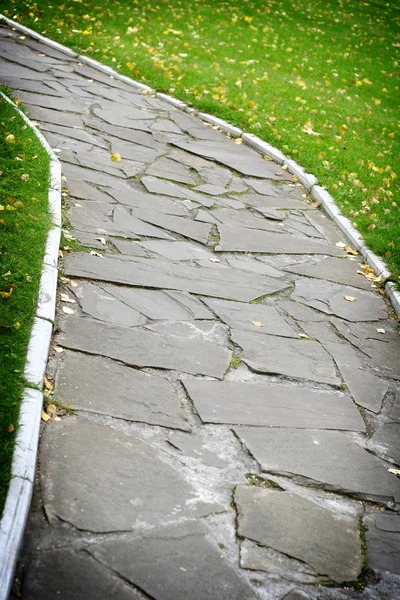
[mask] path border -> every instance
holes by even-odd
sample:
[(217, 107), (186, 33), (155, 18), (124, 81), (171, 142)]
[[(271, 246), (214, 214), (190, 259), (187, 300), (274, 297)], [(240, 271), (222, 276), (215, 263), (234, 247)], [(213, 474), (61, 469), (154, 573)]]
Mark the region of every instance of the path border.
[[(295, 161), (287, 158), (281, 151), (253, 134), (244, 132), (239, 128), (217, 117), (189, 107), (186, 103), (167, 94), (162, 93), (129, 77), (120, 74), (110, 67), (85, 55), (80, 54), (6, 17), (0, 13), (0, 22), (4, 21), (9, 26), (69, 56), (74, 57), (92, 67), (141, 91), (146, 94), (153, 94), (158, 98), (169, 103), (176, 108), (194, 115), (206, 122), (219, 127), (223, 131), (234, 137), (241, 137), (244, 143), (281, 166), (285, 166), (289, 173), (296, 176), (297, 180), (305, 187), (313, 200), (320, 203), (322, 207), (344, 234), (355, 249), (362, 255), (366, 262), (374, 271), (377, 276), (382, 276), (382, 280), (387, 280), (391, 274), (385, 262), (368, 248), (362, 236), (347, 217), (342, 214), (331, 195), (323, 186), (319, 185), (318, 179), (312, 174), (306, 172), (304, 168)], [(385, 292), (397, 316), (400, 316), (400, 292), (396, 288), (393, 282), (389, 281), (385, 285)]]
[(57, 157), (41, 133), (11, 99), (0, 91), (0, 97), (10, 104), (34, 133), (50, 158), (50, 168), (48, 202), (52, 220), (52, 226), (47, 235), (39, 287), (37, 306), (29, 341), (24, 376), (28, 384), (23, 391), (19, 417), (19, 425), (12, 462), (11, 477), (3, 513), (0, 523), (0, 600), (7, 600), (12, 586), (14, 573), (23, 536), (31, 501), (35, 477), (40, 424), (43, 401), (43, 381), (48, 358), (56, 305), (56, 297), (58, 274), (58, 254), (61, 236), (61, 165)]

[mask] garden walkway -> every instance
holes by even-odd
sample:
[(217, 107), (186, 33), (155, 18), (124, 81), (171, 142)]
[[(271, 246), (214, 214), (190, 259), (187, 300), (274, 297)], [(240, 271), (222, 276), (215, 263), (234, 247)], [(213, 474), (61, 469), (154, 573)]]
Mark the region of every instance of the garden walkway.
[(37, 487), (21, 555), (15, 596), (28, 600), (188, 600), (396, 598), (400, 597), (400, 483), (395, 473), (400, 461), (399, 429), (400, 413), (400, 340), (387, 303), (361, 269), (360, 257), (345, 253), (346, 240), (321, 210), (311, 204), (305, 191), (285, 170), (191, 115), (5, 27), (0, 28), (0, 80), (16, 90), (16, 94), (60, 158), (65, 179), (66, 226), (83, 249), (64, 253), (57, 323), (47, 376), (54, 379), (54, 400), (74, 411), (43, 425)]

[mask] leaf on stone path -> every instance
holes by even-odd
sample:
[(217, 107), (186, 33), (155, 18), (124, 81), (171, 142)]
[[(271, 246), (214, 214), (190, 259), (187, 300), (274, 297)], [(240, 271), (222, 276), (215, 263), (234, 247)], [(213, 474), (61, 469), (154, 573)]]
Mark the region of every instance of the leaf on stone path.
[(121, 161), (121, 157), (119, 153), (113, 153), (111, 157), (114, 162), (119, 162)]
[(354, 302), (356, 301), (356, 297), (350, 296), (345, 295), (344, 298), (346, 301), (350, 302)]
[(252, 324), (257, 327), (264, 327), (264, 324), (262, 322), (256, 321), (251, 321)]
[(51, 390), (53, 389), (53, 385), (52, 384), (47, 377), (44, 377), (44, 385), (45, 389), (50, 391)]
[(46, 412), (50, 417), (54, 417), (56, 415), (57, 409), (56, 405), (52, 404), (48, 404), (46, 407)]
[(397, 469), (391, 468), (387, 470), (389, 471), (389, 472), (395, 475), (400, 475), (400, 469)]
[(220, 259), (216, 258), (209, 258), (210, 261), (214, 263), (220, 262)]
[(104, 237), (96, 237), (95, 239), (100, 241), (102, 244), (106, 246), (106, 244), (107, 246), (106, 241)]
[(311, 202), (311, 205), (315, 208), (319, 208), (321, 204), (321, 202), (319, 201), (314, 201), (316, 202)]
[(103, 255), (93, 250), (89, 252), (91, 253), (90, 254), (93, 256), (95, 256), (103, 258)]
[(50, 420), (50, 416), (43, 410), (42, 409), (41, 418), (44, 422), (48, 422)]
[(238, 144), (242, 144), (243, 142), (242, 138), (236, 138), (234, 141), (234, 143)]
[(65, 293), (61, 293), (60, 295), (61, 299), (62, 302), (73, 303), (75, 303), (75, 300), (68, 296), (69, 295)]
[(343, 248), (347, 247), (346, 246), (346, 244), (340, 241), (336, 243), (336, 247)]
[(344, 249), (347, 254), (356, 256), (357, 255), (359, 254), (357, 250), (354, 249), (347, 245), (343, 247), (345, 248)]
[(70, 283), (71, 286), (73, 287), (77, 287), (78, 285), (75, 281), (71, 280)]
[(378, 328), (376, 329), (377, 333), (384, 334), (386, 333), (386, 330), (383, 328)]
[(303, 333), (300, 333), (299, 336), (301, 338), (311, 340), (311, 336), (310, 338), (307, 334)]
[(54, 349), (56, 353), (61, 353), (65, 351), (64, 348), (56, 346), (52, 349)]
[(71, 309), (71, 308), (64, 306), (63, 305), (62, 309), (64, 313), (72, 315), (73, 313), (74, 315), (74, 310)]

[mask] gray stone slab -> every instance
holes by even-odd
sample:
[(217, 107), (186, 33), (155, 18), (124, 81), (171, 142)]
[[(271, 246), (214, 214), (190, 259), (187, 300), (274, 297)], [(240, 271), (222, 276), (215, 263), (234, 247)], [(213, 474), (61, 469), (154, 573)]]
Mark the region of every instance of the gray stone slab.
[(372, 437), (369, 443), (369, 448), (384, 459), (397, 465), (400, 465), (400, 423), (385, 423), (378, 429)]
[(235, 432), (260, 465), (263, 471), (286, 476), (297, 482), (373, 501), (391, 502), (400, 500), (400, 483), (395, 476), (389, 473), (381, 462), (357, 443), (354, 434), (322, 430), (316, 431), (301, 429), (269, 429), (237, 427)]
[(164, 214), (147, 210), (134, 208), (132, 210), (133, 216), (146, 222), (160, 227), (165, 230), (178, 234), (206, 245), (207, 244), (211, 228), (211, 224), (201, 223), (187, 218), (171, 215)]
[(63, 173), (67, 178), (67, 182), (70, 180), (79, 181), (83, 180), (83, 181), (96, 185), (102, 185), (108, 188), (117, 189), (128, 191), (132, 189), (128, 182), (124, 181), (121, 176), (115, 177), (107, 173), (102, 172), (101, 169), (88, 169), (81, 166), (63, 162), (62, 169)]
[(196, 191), (214, 196), (217, 196), (225, 194), (227, 190), (226, 191), (225, 187), (215, 185), (207, 183), (199, 186), (195, 188)]
[(251, 304), (241, 303), (223, 300), (218, 300), (203, 298), (203, 300), (208, 307), (217, 314), (220, 319), (232, 328), (248, 330), (254, 332), (289, 337), (298, 338), (298, 334), (280, 315), (274, 306), (270, 306), (261, 304)]
[(324, 236), (314, 227), (310, 223), (303, 219), (296, 218), (292, 216), (289, 216), (282, 225), (281, 229), (286, 232), (296, 235), (300, 234), (307, 237), (312, 238), (323, 239), (324, 241)]
[(103, 284), (103, 288), (107, 291), (112, 290), (113, 295), (125, 303), (153, 320), (163, 320), (180, 321), (200, 319), (213, 319), (214, 315), (205, 305), (196, 298), (183, 292), (173, 291), (164, 291), (119, 287)]
[(300, 325), (307, 336), (318, 341), (323, 345), (326, 343), (336, 343), (340, 342), (340, 338), (339, 338), (335, 329), (329, 322), (315, 321), (308, 322), (304, 321), (300, 323)]
[[(150, 194), (133, 189), (129, 191), (113, 190), (107, 190), (108, 194), (120, 203), (134, 208), (178, 216), (188, 216), (192, 205), (192, 201), (181, 200), (175, 201), (169, 197), (152, 194)], [(193, 203), (193, 207), (198, 206)]]
[(340, 385), (341, 381), (336, 374), (335, 366), (332, 359), (322, 346), (316, 342), (303, 339), (292, 339), (259, 334), (247, 331), (232, 330), (231, 337), (233, 342), (240, 346), (243, 350), (240, 357), (250, 368), (258, 372), (284, 375), (291, 378), (297, 378), (335, 385)]
[(66, 275), (81, 277), (133, 286), (168, 289), (247, 302), (276, 291), (281, 286), (280, 282), (257, 274), (248, 273), (235, 269), (213, 269), (154, 259), (150, 260), (138, 258), (134, 258), (128, 262), (123, 262), (111, 257), (105, 257), (101, 258), (84, 253), (74, 253), (66, 257), (64, 265)]
[(18, 96), (20, 91), (29, 92), (40, 94), (53, 95), (51, 96), (61, 97), (59, 92), (53, 89), (48, 85), (49, 81), (43, 82), (35, 80), (25, 79), (21, 79), (17, 77), (7, 76), (3, 76), (2, 72), (2, 83), (16, 90), (16, 95)]
[(371, 290), (371, 282), (356, 272), (361, 269), (356, 261), (353, 262), (346, 258), (338, 258), (330, 257), (320, 261), (314, 260), (304, 263), (289, 266), (284, 268), (285, 271), (319, 279), (327, 280), (333, 282), (367, 290)]
[[(329, 315), (335, 315), (349, 321), (359, 322), (360, 321), (375, 321), (379, 319), (387, 319), (388, 315), (383, 299), (376, 293), (366, 291), (340, 285), (323, 280), (304, 279), (296, 280), (295, 289), (290, 298), (317, 309)], [(346, 300), (345, 296), (352, 298), (356, 300)]]
[(318, 311), (304, 304), (295, 301), (291, 299), (282, 299), (280, 303), (280, 308), (281, 308), (296, 320), (302, 322), (322, 322), (326, 321), (326, 316), (322, 314)]
[[(155, 139), (153, 135), (144, 131), (133, 131), (126, 128), (111, 125), (97, 119), (90, 118), (85, 120), (87, 126), (99, 131), (103, 135), (108, 134), (107, 137), (112, 136), (113, 141), (117, 138), (134, 144), (161, 151), (165, 150), (166, 147)], [(108, 89), (107, 91), (104, 93), (108, 93)]]
[(89, 546), (88, 550), (95, 558), (113, 571), (118, 573), (126, 580), (131, 582), (155, 600), (204, 600), (208, 598), (215, 600), (255, 600), (258, 596), (229, 564), (224, 552), (213, 542), (208, 541), (208, 531), (202, 523), (196, 523), (192, 521), (146, 532), (142, 537), (131, 540), (107, 540), (100, 544)]
[(212, 217), (221, 223), (233, 227), (276, 232), (280, 232), (282, 228), (275, 221), (270, 221), (247, 210), (234, 210), (227, 208), (218, 208), (212, 211)]
[(392, 514), (377, 514), (372, 513), (364, 518), (364, 523), (367, 528), (366, 535), (368, 567), (380, 571), (386, 571), (400, 576), (400, 516)]
[(48, 108), (39, 107), (28, 103), (26, 106), (31, 120), (36, 120), (40, 122), (46, 122), (71, 128), (76, 128), (83, 129), (83, 123), (81, 117), (74, 114), (63, 111), (62, 112)]
[(143, 600), (143, 596), (117, 576), (101, 565), (84, 551), (74, 551), (72, 548), (53, 548), (48, 551), (39, 553), (25, 573), (22, 591), (25, 600), (53, 600), (57, 597), (64, 600)]
[(111, 240), (114, 245), (120, 251), (122, 255), (130, 256), (143, 257), (147, 257), (148, 253), (139, 245), (139, 242), (121, 240), (115, 237), (111, 238)]
[(181, 149), (215, 161), (233, 169), (245, 175), (257, 177), (265, 177), (283, 181), (292, 179), (285, 171), (275, 164), (264, 160), (258, 153), (243, 145), (239, 146), (226, 139), (220, 142), (210, 141), (195, 141), (184, 139), (173, 141), (173, 145)]
[(63, 355), (63, 359), (58, 369), (55, 385), (57, 396), (65, 406), (72, 409), (109, 416), (135, 422), (139, 422), (190, 431), (190, 427), (184, 419), (180, 402), (175, 389), (167, 379), (153, 374), (150, 375), (98, 356), (91, 356), (75, 352), (68, 352)]
[(368, 369), (366, 365), (363, 365), (356, 352), (350, 345), (338, 343), (324, 343), (324, 347), (331, 355), (334, 359), (347, 386), (355, 402), (366, 409), (375, 413), (379, 413), (382, 407), (383, 400), (389, 389), (389, 383), (378, 377)]
[(214, 200), (200, 194), (188, 188), (183, 187), (168, 181), (151, 176), (146, 176), (141, 179), (143, 184), (150, 193), (158, 194), (190, 200), (206, 207), (210, 207), (214, 204)]
[(152, 526), (180, 517), (194, 517), (221, 510), (219, 506), (205, 503), (196, 494), (193, 489), (175, 469), (162, 460), (160, 455), (153, 446), (138, 439), (136, 435), (130, 435), (111, 427), (82, 418), (70, 417), (54, 426), (47, 426), (42, 436), (41, 453), (41, 480), (44, 506), (50, 521), (56, 516), (80, 529), (94, 532), (131, 531), (138, 527)]
[(202, 437), (201, 434), (188, 434), (174, 431), (169, 433), (168, 437), (166, 439), (167, 442), (182, 453), (182, 455), (194, 458), (205, 465), (217, 468), (225, 468), (228, 466), (228, 462), (219, 456), (217, 449), (210, 450), (207, 443), (207, 440)]
[[(200, 168), (197, 169), (199, 175), (205, 180), (207, 185), (216, 186), (225, 190), (229, 183), (232, 179), (232, 173), (227, 169), (220, 167), (216, 165)], [(233, 192), (234, 191), (230, 185), (229, 190)], [(237, 180), (235, 177), (234, 179), (235, 183)], [(238, 189), (237, 191), (239, 192), (242, 190)], [(242, 180), (238, 179), (239, 183)], [(247, 189), (246, 187), (244, 191)]]
[(311, 389), (267, 383), (262, 385), (244, 382), (221, 382), (184, 378), (183, 383), (203, 422), (235, 424), (274, 427), (283, 427), (364, 431), (365, 427), (362, 418), (351, 400), (340, 392)]
[(279, 270), (264, 262), (257, 259), (250, 255), (248, 256), (236, 256), (226, 257), (227, 263), (234, 268), (236, 268), (276, 278), (286, 277), (286, 281), (288, 278), (284, 272)]
[(217, 226), (220, 234), (220, 241), (216, 248), (217, 251), (244, 252), (255, 252), (269, 254), (319, 254), (335, 256), (342, 254), (339, 249), (334, 246), (324, 242), (311, 239), (305, 239), (286, 234), (244, 229), (240, 227), (222, 224)]
[(312, 600), (310, 596), (303, 591), (299, 589), (293, 589), (281, 600)]
[(193, 374), (202, 374), (222, 378), (229, 365), (231, 354), (229, 350), (198, 338), (187, 339), (171, 335), (163, 335), (150, 331), (100, 324), (95, 320), (72, 316), (66, 320), (65, 331), (58, 336), (58, 343), (62, 346), (72, 349), (113, 358), (121, 361), (131, 366), (171, 369)]
[(108, 149), (107, 143), (98, 135), (94, 135), (85, 130), (77, 129), (73, 129), (59, 125), (56, 125), (48, 123), (44, 123), (41, 127), (41, 130), (52, 133), (58, 135), (64, 139), (71, 139), (79, 141), (95, 146), (100, 147), (104, 149)]
[(301, 198), (294, 197), (289, 193), (282, 192), (282, 194), (278, 196), (273, 196), (269, 197), (255, 194), (244, 194), (240, 197), (247, 205), (251, 206), (260, 212), (267, 214), (272, 209), (282, 209), (301, 210), (312, 209), (311, 205)]
[(144, 324), (147, 319), (140, 313), (113, 295), (113, 286), (109, 286), (106, 292), (102, 287), (92, 283), (79, 281), (77, 287), (70, 288), (78, 299), (83, 312), (98, 320), (124, 327), (132, 327)]
[(195, 185), (196, 181), (187, 168), (177, 162), (172, 160), (167, 157), (164, 157), (157, 160), (149, 166), (146, 172), (147, 175), (153, 175), (157, 177), (166, 179), (185, 184)]
[(295, 558), (311, 566), (318, 577), (338, 583), (358, 580), (363, 564), (359, 526), (356, 518), (349, 518), (294, 493), (274, 491), (260, 488), (239, 486), (235, 492), (235, 502), (238, 509), (238, 534)]
[(93, 233), (79, 231), (79, 230), (72, 229), (68, 233), (75, 239), (83, 246), (93, 248), (102, 251), (106, 250), (106, 246), (102, 243), (97, 235)]
[(209, 259), (213, 257), (213, 253), (209, 250), (200, 246), (187, 242), (183, 242), (179, 241), (175, 242), (169, 241), (151, 240), (149, 241), (141, 242), (140, 245), (150, 251), (159, 254), (164, 258), (176, 261), (183, 260), (183, 261), (197, 259)]
[(52, 95), (47, 95), (44, 93), (34, 93), (23, 91), (18, 93), (18, 98), (25, 104), (33, 105), (43, 107), (49, 109), (53, 109), (57, 111), (63, 111), (73, 113), (82, 114), (85, 109), (85, 103), (75, 98), (64, 97), (59, 97)]
[(180, 127), (170, 120), (166, 119), (158, 119), (155, 123), (151, 125), (150, 129), (155, 133), (160, 132), (175, 134), (179, 135), (183, 133)]

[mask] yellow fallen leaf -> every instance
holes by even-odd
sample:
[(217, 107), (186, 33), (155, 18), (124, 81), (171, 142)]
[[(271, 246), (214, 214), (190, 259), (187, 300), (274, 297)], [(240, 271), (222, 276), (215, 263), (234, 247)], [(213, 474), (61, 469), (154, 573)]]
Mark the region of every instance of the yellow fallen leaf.
[(19, 323), (18, 321), (14, 323), (14, 327), (15, 329), (19, 329), (21, 325), (20, 326), (20, 321)]
[(8, 134), (10, 135), (7, 135), (5, 139), (7, 143), (11, 144), (15, 142), (15, 138), (13, 134)]
[(264, 327), (264, 324), (261, 322), (255, 321), (250, 322), (255, 326), (258, 327)]
[(11, 424), (7, 426), (6, 429), (7, 432), (12, 433), (14, 430), (15, 429), (13, 424)]
[(350, 296), (345, 295), (344, 298), (347, 301), (352, 302), (356, 301), (356, 297)]
[(77, 287), (78, 285), (75, 281), (71, 280), (70, 283), (71, 286), (73, 287)]
[(119, 153), (113, 153), (111, 157), (114, 162), (119, 162), (121, 161), (121, 157)]
[(72, 315), (73, 313), (74, 315), (74, 311), (71, 308), (64, 306), (63, 305), (62, 309), (64, 313)]
[(69, 297), (68, 294), (64, 293), (62, 293), (60, 294), (61, 300), (62, 302), (73, 303), (75, 303), (75, 300)]
[(301, 338), (311, 340), (311, 339), (308, 335), (304, 333), (300, 333), (299, 336)]
[(9, 291), (10, 292), (0, 292), (0, 296), (3, 298), (7, 299), (8, 298), (12, 295), (13, 291), (13, 290), (15, 287), (15, 285), (11, 285)]
[(50, 416), (43, 410), (42, 409), (41, 418), (44, 422), (48, 422), (50, 420)]
[(358, 255), (358, 251), (354, 249), (347, 245), (344, 248), (344, 249), (347, 254), (354, 255), (354, 256)]
[(57, 409), (56, 405), (52, 404), (48, 404), (46, 408), (46, 410), (47, 414), (51, 417), (54, 417), (56, 414)]
[(44, 377), (44, 385), (45, 389), (50, 391), (51, 390), (53, 389), (53, 385), (52, 384), (47, 377)]

